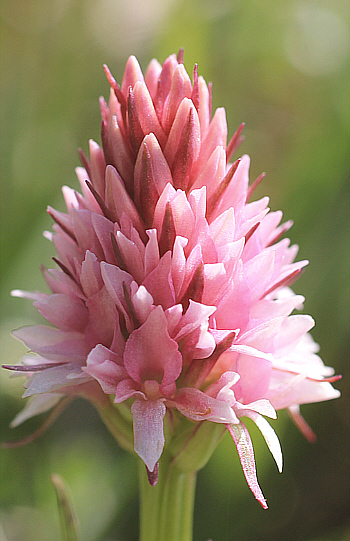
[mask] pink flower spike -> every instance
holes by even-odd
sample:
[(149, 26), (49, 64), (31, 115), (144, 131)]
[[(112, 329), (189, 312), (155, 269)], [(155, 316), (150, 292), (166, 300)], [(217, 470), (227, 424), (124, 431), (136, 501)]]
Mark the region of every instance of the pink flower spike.
[[(146, 465), (149, 481), (153, 486), (158, 480), (158, 462), (163, 476), (162, 452), (173, 457), (179, 472), (199, 469), (203, 463), (199, 455), (207, 449), (206, 435), (212, 436), (211, 450), (227, 427), (236, 445), (248, 485), (263, 507), (268, 507), (257, 481), (253, 448), (248, 431), (240, 419), (245, 416), (251, 419), (262, 433), (278, 467), (282, 470), (282, 453), (278, 438), (265, 417), (275, 419), (277, 410), (288, 408), (295, 423), (311, 442), (315, 436), (299, 412), (299, 405), (338, 398), (340, 392), (331, 385), (339, 379), (331, 368), (325, 366), (309, 333), (314, 324), (310, 316), (292, 313), (301, 309), (304, 299), (290, 288), (308, 261), (295, 261), (299, 248), (283, 236), (292, 225), (291, 219), (282, 224), (282, 211), (270, 212), (268, 197), (249, 202), (263, 175), (251, 184), (249, 180), (250, 156), (239, 156), (232, 165), (227, 162), (242, 140), (243, 122), (227, 143), (226, 109), (218, 108), (212, 119), (212, 85), (206, 83), (195, 64), (192, 83), (180, 53), (168, 57), (162, 65), (152, 59), (144, 77), (138, 61), (132, 56), (128, 59), (120, 87), (106, 66), (105, 71), (110, 86), (108, 99), (100, 98), (102, 146), (90, 139), (88, 157), (80, 150), (81, 167), (76, 168), (81, 193), (64, 186), (65, 212), (47, 208), (54, 221), (52, 232), (44, 233), (56, 250), (54, 270), (41, 269), (50, 294), (14, 290), (13, 295), (31, 300), (48, 324), (26, 327), (13, 332), (36, 355), (26, 356), (20, 365), (4, 367), (26, 378), (24, 397), (33, 397), (28, 408), (18, 417), (20, 421), (56, 405), (58, 397), (84, 396), (99, 409), (102, 417), (123, 415), (122, 424), (107, 422), (114, 427), (114, 435), (132, 451), (132, 416), (135, 450)], [(178, 449), (178, 444), (190, 434), (190, 443)]]

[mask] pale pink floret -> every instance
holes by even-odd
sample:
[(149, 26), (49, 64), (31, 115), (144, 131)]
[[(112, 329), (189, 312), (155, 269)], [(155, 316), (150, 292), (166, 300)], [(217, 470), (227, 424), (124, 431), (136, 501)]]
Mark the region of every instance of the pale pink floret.
[(102, 146), (89, 142), (89, 160), (81, 153), (83, 167), (76, 169), (83, 195), (64, 186), (67, 214), (48, 208), (55, 222), (52, 239), (56, 248), (58, 269), (43, 272), (52, 294), (14, 292), (35, 300), (34, 305), (53, 327), (42, 325), (15, 330), (15, 335), (40, 357), (25, 359), (19, 369), (29, 374), (25, 395), (32, 397), (27, 409), (15, 419), (15, 424), (50, 408), (66, 393), (77, 393), (94, 382), (118, 404), (132, 397), (135, 449), (156, 481), (157, 465), (165, 444), (163, 421), (168, 411), (175, 409), (194, 422), (209, 421), (226, 425), (236, 445), (247, 481), (256, 498), (267, 507), (256, 478), (254, 455), (250, 437), (241, 417), (251, 418), (261, 431), (281, 471), (282, 455), (278, 439), (265, 417), (275, 418), (277, 409), (289, 408), (298, 424), (309, 437), (311, 433), (299, 413), (298, 405), (337, 397), (340, 393), (331, 386), (333, 371), (322, 364), (309, 333), (314, 321), (306, 315), (291, 315), (304, 301), (288, 288), (308, 262), (294, 262), (298, 249), (281, 237), (292, 225), (291, 220), (281, 225), (282, 212), (269, 212), (268, 198), (248, 203), (256, 183), (249, 187), (249, 157), (245, 155), (231, 165), (226, 162), (241, 140), (242, 124), (228, 144), (225, 110), (219, 107), (211, 118), (211, 96), (205, 81), (194, 71), (192, 83), (179, 57), (172, 55), (161, 65), (153, 59), (144, 77), (135, 57), (129, 57), (120, 88), (107, 68), (105, 68), (111, 91), (108, 104), (101, 98)]

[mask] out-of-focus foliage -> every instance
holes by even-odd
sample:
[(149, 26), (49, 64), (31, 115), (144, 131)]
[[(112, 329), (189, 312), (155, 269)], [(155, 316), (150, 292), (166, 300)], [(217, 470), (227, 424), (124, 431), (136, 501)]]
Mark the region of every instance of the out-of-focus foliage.
[[(79, 165), (76, 150), (80, 145), (86, 150), (89, 137), (99, 141), (99, 94), (109, 95), (101, 64), (107, 63), (118, 81), (128, 55), (137, 54), (143, 68), (154, 55), (161, 61), (184, 45), (187, 69), (198, 61), (199, 72), (214, 83), (214, 106), (226, 106), (231, 133), (244, 120), (246, 140), (239, 151), (252, 155), (252, 181), (263, 169), (268, 174), (255, 196), (270, 194), (272, 209), (283, 208), (286, 219), (293, 218), (292, 241), (300, 244), (300, 258), (310, 258), (310, 267), (294, 287), (307, 298), (305, 310), (315, 317), (317, 324), (312, 335), (322, 346), (323, 359), (345, 377), (338, 385), (343, 395), (339, 401), (303, 407), (303, 413), (319, 437), (316, 445), (307, 444), (283, 412), (275, 424), (284, 452), (284, 473), (279, 476), (259, 434), (252, 428), (260, 482), (271, 508), (263, 512), (246, 485), (233, 444), (226, 436), (199, 478), (195, 517), (195, 541), (211, 538), (216, 541), (252, 540), (345, 540), (348, 534), (349, 474), (349, 398), (348, 339), (349, 317), (349, 58), (350, 50), (349, 7), (341, 0), (263, 2), (253, 0), (1, 0), (1, 18), (1, 322), (0, 333), (2, 362), (16, 363), (25, 349), (8, 335), (11, 329), (40, 320), (29, 302), (8, 297), (12, 288), (43, 289), (39, 264), (49, 265), (54, 248), (40, 234), (52, 225), (44, 210), (47, 204), (64, 209), (59, 189), (62, 183), (77, 187), (73, 167)], [(49, 474), (59, 472), (69, 483), (85, 541), (137, 540), (137, 499), (136, 460), (119, 449), (89, 405), (77, 400), (41, 439), (25, 447), (1, 451), (0, 538), (9, 541), (59, 541), (59, 528), (55, 498)], [(13, 431), (7, 426), (21, 407), (21, 378), (10, 379), (3, 371), (1, 375), (1, 441), (20, 438), (39, 426), (41, 419), (34, 419)]]

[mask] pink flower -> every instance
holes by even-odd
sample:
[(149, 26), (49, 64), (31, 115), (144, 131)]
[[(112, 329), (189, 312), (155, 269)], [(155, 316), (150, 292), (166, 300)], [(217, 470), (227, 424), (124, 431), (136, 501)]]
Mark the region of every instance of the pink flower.
[(135, 451), (143, 460), (154, 483), (157, 477), (157, 465), (165, 444), (163, 419), (176, 411), (196, 423), (208, 421), (226, 426), (235, 442), (249, 486), (264, 508), (266, 503), (256, 479), (254, 455), (249, 434), (241, 418), (250, 417), (260, 429), (281, 471), (282, 455), (277, 436), (265, 417), (276, 418), (277, 409), (288, 408), (307, 435), (312, 434), (298, 412), (299, 405), (338, 397), (340, 393), (331, 386), (333, 370), (324, 366), (308, 333), (315, 322), (307, 315), (291, 315), (304, 301), (287, 287), (296, 279), (308, 261), (294, 262), (298, 249), (282, 236), (292, 225), (290, 221), (280, 225), (282, 212), (269, 212), (268, 198), (248, 203), (258, 180), (248, 187), (249, 157), (245, 155), (230, 166), (229, 159), (240, 143), (242, 124), (227, 145), (225, 109), (217, 109), (212, 118), (210, 89), (195, 67), (192, 82), (184, 67), (181, 52), (166, 59), (163, 66), (153, 59), (144, 76), (135, 57), (129, 57), (120, 88), (106, 67), (111, 90), (108, 105), (101, 97), (102, 147), (90, 140), (89, 160), (81, 153), (83, 167), (76, 169), (82, 194), (64, 186), (67, 214), (48, 208), (55, 223), (52, 240), (56, 248), (58, 269), (43, 272), (52, 294), (14, 292), (18, 296), (29, 297), (49, 324), (19, 329), (14, 334), (39, 356), (26, 358), (17, 369), (30, 373), (24, 397), (33, 397), (27, 409), (22, 412), (14, 424), (49, 408), (65, 394), (78, 394), (97, 386), (118, 404), (131, 398)]

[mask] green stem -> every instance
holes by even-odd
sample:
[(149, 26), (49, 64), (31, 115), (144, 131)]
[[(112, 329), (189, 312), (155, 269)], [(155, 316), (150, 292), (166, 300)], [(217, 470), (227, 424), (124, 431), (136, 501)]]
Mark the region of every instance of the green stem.
[(140, 532), (140, 541), (192, 541), (193, 517), (194, 498), (195, 494), (196, 472), (184, 472), (178, 469), (169, 454), (164, 452), (161, 458), (159, 466), (159, 476), (157, 485), (153, 487), (149, 484), (144, 464), (140, 461), (140, 491), (141, 495)]

